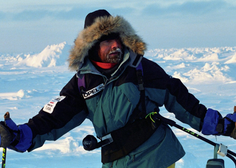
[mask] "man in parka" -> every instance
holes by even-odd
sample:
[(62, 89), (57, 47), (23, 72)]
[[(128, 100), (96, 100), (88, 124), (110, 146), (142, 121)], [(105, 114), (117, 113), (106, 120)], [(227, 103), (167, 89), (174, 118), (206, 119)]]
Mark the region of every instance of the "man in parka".
[[(31, 151), (43, 145), (46, 140), (56, 140), (72, 129), (78, 126), (87, 118), (92, 122), (97, 136), (103, 141), (102, 154), (102, 160), (104, 168), (112, 167), (117, 168), (133, 168), (144, 167), (151, 168), (155, 167), (160, 168), (174, 167), (175, 162), (184, 156), (185, 152), (176, 137), (168, 126), (154, 120), (156, 113), (159, 113), (159, 107), (164, 106), (170, 112), (174, 113), (177, 119), (189, 125), (193, 128), (207, 135), (224, 135), (229, 136), (234, 128), (234, 122), (236, 122), (236, 114), (229, 114), (223, 118), (218, 111), (207, 108), (196, 99), (179, 80), (167, 75), (163, 69), (155, 63), (143, 57), (144, 53), (146, 49), (146, 45), (130, 25), (123, 17), (110, 15), (106, 10), (97, 10), (87, 15), (85, 19), (84, 29), (80, 32), (70, 53), (69, 60), (69, 68), (77, 72), (61, 91), (60, 96), (46, 104), (40, 111), (40, 112), (26, 123), (18, 126), (7, 116), (5, 122), (0, 124), (1, 144), (2, 147), (7, 147), (20, 152)], [(84, 144), (89, 150), (92, 140), (90, 141), (85, 141)]]

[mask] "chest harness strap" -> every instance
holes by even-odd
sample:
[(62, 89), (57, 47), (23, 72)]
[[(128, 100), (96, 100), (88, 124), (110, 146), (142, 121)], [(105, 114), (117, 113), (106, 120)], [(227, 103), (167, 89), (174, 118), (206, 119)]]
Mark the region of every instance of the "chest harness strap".
[[(102, 147), (101, 151), (102, 153), (102, 163), (106, 163), (114, 161), (128, 154), (143, 144), (146, 140), (150, 138), (155, 131), (159, 125), (159, 123), (155, 121), (155, 114), (151, 113), (146, 116), (145, 97), (145, 92), (143, 78), (143, 73), (142, 64), (140, 63), (136, 69), (136, 73), (138, 82), (138, 87), (140, 91), (140, 99), (138, 104), (134, 110), (128, 122), (125, 126), (114, 131), (100, 138), (101, 142), (97, 142), (97, 140), (94, 136), (90, 135), (86, 136), (83, 141), (83, 145), (85, 150), (92, 150), (97, 148)], [(80, 78), (78, 82), (79, 88), (85, 85), (84, 82)], [(140, 105), (142, 110), (138, 110)]]

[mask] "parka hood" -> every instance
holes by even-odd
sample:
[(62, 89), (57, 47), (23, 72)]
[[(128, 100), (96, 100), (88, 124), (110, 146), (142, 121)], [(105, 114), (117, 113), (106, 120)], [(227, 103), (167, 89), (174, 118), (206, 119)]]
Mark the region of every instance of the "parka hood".
[(92, 25), (87, 27), (81, 31), (75, 41), (75, 43), (70, 52), (69, 59), (68, 58), (69, 64), (69, 69), (74, 71), (75, 70), (79, 70), (82, 65), (83, 65), (85, 57), (88, 57), (89, 50), (97, 43), (102, 36), (111, 34), (115, 33), (119, 34), (119, 36), (124, 46), (128, 47), (130, 49), (135, 53), (140, 55), (144, 55), (144, 51), (146, 50), (146, 45), (142, 40), (136, 33), (134, 29), (132, 27), (123, 17), (119, 16), (102, 16), (104, 17), (99, 17), (95, 19), (94, 23)]

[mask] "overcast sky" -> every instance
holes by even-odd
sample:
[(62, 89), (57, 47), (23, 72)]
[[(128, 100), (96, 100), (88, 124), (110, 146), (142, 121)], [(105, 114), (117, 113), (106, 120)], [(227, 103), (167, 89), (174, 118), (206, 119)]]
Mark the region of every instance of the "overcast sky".
[(84, 19), (88, 13), (101, 8), (107, 9), (113, 15), (119, 15), (127, 19), (138, 33), (148, 45), (148, 49), (161, 48), (174, 48), (197, 47), (213, 47), (236, 46), (236, 0), (146, 0), (121, 0), (117, 1), (105, 0), (43, 0), (38, 1), (26, 0), (0, 0), (0, 53), (25, 52), (38, 52), (45, 48), (47, 45), (56, 44), (66, 41), (68, 44), (72, 44), (79, 32), (83, 29)]

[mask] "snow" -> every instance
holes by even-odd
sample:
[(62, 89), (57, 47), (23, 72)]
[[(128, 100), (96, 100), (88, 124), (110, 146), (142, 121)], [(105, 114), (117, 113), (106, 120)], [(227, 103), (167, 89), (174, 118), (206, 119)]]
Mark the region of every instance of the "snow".
[[(19, 124), (27, 122), (29, 118), (33, 117), (47, 102), (58, 95), (62, 87), (68, 82), (75, 72), (69, 72), (66, 61), (68, 57), (71, 46), (64, 42), (57, 44), (49, 45), (39, 53), (0, 53), (0, 107), (1, 105), (0, 115), (4, 115), (6, 111), (9, 111), (14, 121)], [(236, 84), (236, 77), (235, 73), (236, 67), (236, 47), (220, 47), (218, 48), (183, 48), (161, 49), (153, 49), (146, 52), (145, 57), (159, 64), (166, 72), (174, 77), (180, 78), (189, 90), (192, 93), (207, 107), (219, 110), (223, 116), (233, 112), (233, 108), (236, 103), (236, 94), (235, 90)], [(22, 167), (26, 168), (57, 167), (79, 167), (88, 168), (101, 167), (100, 149), (89, 152), (85, 151), (81, 144), (84, 137), (89, 134), (95, 134), (92, 125), (87, 119), (81, 126), (72, 130), (56, 141), (47, 142), (44, 146), (30, 153), (19, 153), (9, 150), (7, 152), (7, 167), (15, 168)], [(213, 158), (213, 147), (178, 129), (172, 128), (178, 138), (186, 151), (186, 155), (176, 163), (176, 168), (200, 168), (205, 167), (207, 160)], [(230, 148), (229, 149), (236, 152), (236, 144), (234, 139), (222, 136), (217, 137), (211, 136), (206, 136), (211, 140), (218, 143), (222, 143)], [(161, 108), (163, 115), (174, 120), (179, 124), (196, 132), (187, 125), (181, 123), (174, 118), (173, 114), (169, 113), (163, 108)], [(227, 158), (224, 158), (226, 168), (234, 167), (233, 162)]]
[(20, 55), (19, 57), (18, 55), (17, 60), (16, 66), (22, 66), (37, 67), (52, 67), (65, 64), (66, 63), (65, 59), (63, 59), (65, 55), (61, 55), (62, 53), (62, 49), (64, 49), (66, 42), (64, 42), (57, 45), (48, 45), (43, 51), (38, 54), (30, 55), (31, 54), (24, 55), (23, 59)]
[(17, 92), (7, 93), (0, 93), (0, 99), (16, 100), (17, 100), (23, 97), (24, 97), (24, 91), (22, 89)]

